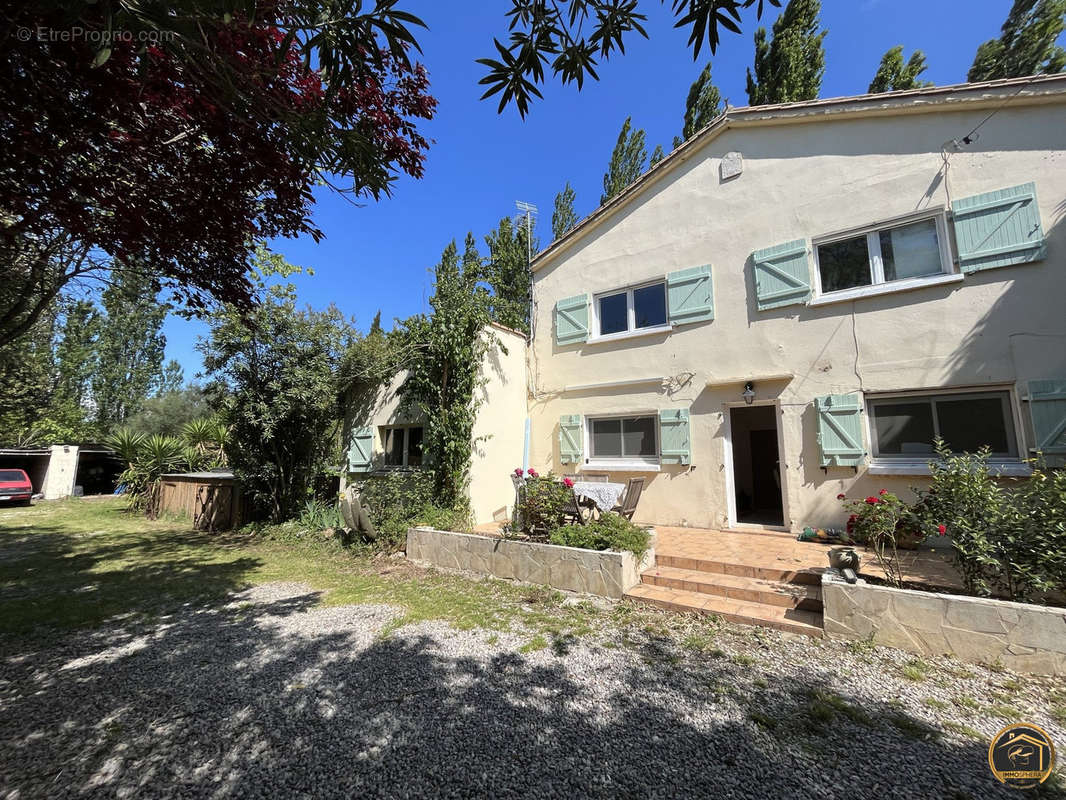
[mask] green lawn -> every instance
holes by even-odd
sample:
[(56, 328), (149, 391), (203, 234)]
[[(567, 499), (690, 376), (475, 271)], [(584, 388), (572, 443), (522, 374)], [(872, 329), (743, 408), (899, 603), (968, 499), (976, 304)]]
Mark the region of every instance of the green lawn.
[(165, 613), (186, 603), (209, 604), (226, 600), (233, 592), (257, 584), (274, 581), (301, 581), (322, 592), (322, 604), (380, 603), (399, 607), (405, 614), (397, 625), (429, 619), (443, 619), (461, 628), (482, 627), (505, 630), (524, 626), (555, 637), (584, 632), (595, 617), (609, 614), (589, 604), (562, 606), (560, 593), (493, 580), (472, 580), (415, 568), (402, 561), (351, 552), (311, 536), (312, 543), (291, 543), (235, 533), (209, 534), (192, 531), (186, 519), (149, 520), (125, 512), (123, 499), (72, 499), (25, 508), (0, 508), (0, 633), (19, 633), (41, 626), (65, 628), (98, 624), (117, 615), (150, 616)]

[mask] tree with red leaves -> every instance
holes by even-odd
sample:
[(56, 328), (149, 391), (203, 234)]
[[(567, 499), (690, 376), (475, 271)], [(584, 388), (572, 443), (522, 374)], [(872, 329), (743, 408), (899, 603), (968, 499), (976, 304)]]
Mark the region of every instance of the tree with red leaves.
[(378, 0), (365, 12), (362, 0), (187, 0), (177, 3), (37, 0), (0, 12), (7, 32), (0, 40), (0, 271), (0, 345), (26, 332), (62, 291), (87, 278), (105, 279), (132, 263), (148, 269), (186, 311), (197, 314), (216, 301), (248, 310), (255, 296), (246, 274), (258, 241), (276, 237), (323, 236), (311, 221), (312, 187), (320, 181), (341, 192), (378, 198), (401, 172), (421, 178), (427, 142), (416, 127), (436, 110), (423, 66), (410, 62), (407, 51), (418, 46), (409, 28), (423, 23), (394, 7), (396, 0)]

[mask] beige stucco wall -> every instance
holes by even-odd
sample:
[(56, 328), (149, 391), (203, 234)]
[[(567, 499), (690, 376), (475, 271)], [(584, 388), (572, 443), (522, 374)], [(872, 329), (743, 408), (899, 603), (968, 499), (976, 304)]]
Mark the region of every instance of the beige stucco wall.
[[(471, 466), (469, 490), (471, 509), (475, 523), (492, 521), (497, 514), (506, 520), (515, 496), (509, 474), (522, 463), (525, 439), (526, 401), (526, 364), (524, 335), (494, 325), (486, 329), (485, 336), (493, 335), (496, 341), (490, 347), (480, 370), (485, 383), (479, 390), (480, 404), (473, 429), (474, 449)], [(423, 420), (416, 410), (405, 408), (398, 393), (409, 373), (405, 371), (398, 374), (386, 385), (368, 394), (351, 396), (348, 400), (344, 436), (346, 442), (352, 428), (369, 427), (373, 430), (373, 460), (376, 470), (382, 470), (384, 454), (381, 427), (399, 425), (421, 425)], [(342, 490), (354, 476), (343, 475)]]
[(69, 497), (73, 492), (76, 478), (79, 452), (78, 446), (53, 445), (50, 449), (50, 456), (42, 490), (45, 500), (53, 500)]
[[(837, 493), (868, 494), (882, 487), (904, 491), (920, 479), (909, 476), (882, 477), (846, 468), (820, 469), (813, 398), (824, 394), (974, 386), (1019, 386), (1030, 378), (1066, 377), (1066, 235), (1062, 221), (1066, 208), (1066, 105), (1007, 105), (983, 125), (978, 142), (952, 155), (946, 175), (940, 145), (967, 133), (988, 114), (988, 108), (942, 109), (935, 113), (862, 119), (842, 118), (726, 130), (568, 246), (536, 263), (534, 280), (536, 336), (530, 355), (533, 465), (542, 470), (574, 471), (557, 460), (559, 415), (651, 411), (672, 407), (691, 407), (692, 464), (651, 473), (636, 518), (641, 522), (718, 527), (727, 524), (726, 403), (739, 402), (744, 379), (754, 379), (758, 400), (776, 403), (784, 441), (783, 474), (786, 526), (841, 523)], [(963, 281), (819, 307), (793, 306), (758, 312), (749, 256), (753, 250), (875, 223), (920, 210), (948, 207), (950, 200), (1035, 180), (1048, 250), (1045, 262), (968, 274)], [(669, 271), (710, 263), (713, 267), (715, 320), (677, 328), (671, 333), (609, 343), (556, 346), (552, 335), (555, 301), (583, 292), (593, 294), (664, 276)], [(720, 156), (732, 150), (743, 153), (744, 173), (725, 183), (719, 179)], [(658, 384), (573, 390), (577, 386), (660, 376), (668, 380)], [(1015, 413), (1027, 446), (1032, 443), (1026, 413), (1016, 389)], [(792, 379), (761, 380), (788, 372)]]
[(474, 451), (471, 465), (469, 491), (472, 512), (476, 523), (508, 519), (513, 507), (514, 491), (510, 476), (515, 467), (522, 467), (525, 438), (525, 423), (527, 411), (525, 336), (492, 326), (491, 333), (498, 338), (499, 345), (491, 347), (482, 365), (481, 374), (484, 384), (479, 390), (480, 404), (473, 429)]

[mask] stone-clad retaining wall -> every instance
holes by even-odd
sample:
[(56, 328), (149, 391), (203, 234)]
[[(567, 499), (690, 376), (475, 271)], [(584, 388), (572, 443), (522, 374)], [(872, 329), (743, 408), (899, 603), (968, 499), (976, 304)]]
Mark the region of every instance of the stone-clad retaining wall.
[(650, 548), (639, 564), (631, 552), (598, 551), (436, 530), (431, 528), (421, 527), (408, 529), (406, 553), (408, 559), (446, 568), (468, 570), (498, 577), (548, 585), (558, 589), (621, 599), (624, 592), (639, 582), (641, 572), (654, 564), (654, 532)]
[(823, 575), (822, 588), (824, 630), (827, 636), (848, 639), (872, 638), (874, 642), (926, 655), (949, 654), (968, 662), (990, 664), (998, 662), (1013, 671), (1066, 676), (1066, 609), (989, 599), (932, 593), (872, 585), (862, 581), (848, 585), (834, 569)]

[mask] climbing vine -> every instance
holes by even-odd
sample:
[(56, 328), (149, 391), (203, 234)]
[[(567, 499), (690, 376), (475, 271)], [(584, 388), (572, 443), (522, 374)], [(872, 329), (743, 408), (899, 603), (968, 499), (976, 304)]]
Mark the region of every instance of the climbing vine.
[(481, 284), (482, 266), (473, 235), (468, 234), (461, 260), (454, 241), (446, 247), (435, 269), (434, 295), (430, 298), (431, 315), (411, 318), (404, 323), (406, 336), (421, 344), (418, 362), (401, 389), (401, 397), (421, 411), (425, 420), (424, 455), (434, 470), (434, 492), (436, 504), (448, 508), (458, 508), (467, 504), (466, 490), (474, 445), (473, 429), (479, 404), (477, 391), (482, 381), (479, 368), (488, 349), (500, 344), (494, 335), (484, 332), (490, 320), (490, 292)]

